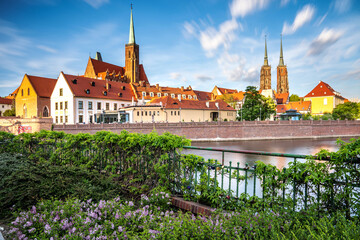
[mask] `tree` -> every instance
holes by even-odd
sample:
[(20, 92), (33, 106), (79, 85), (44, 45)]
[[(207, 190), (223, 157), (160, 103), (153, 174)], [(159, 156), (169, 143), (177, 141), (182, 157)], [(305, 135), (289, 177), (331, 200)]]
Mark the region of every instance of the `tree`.
[(5, 111), (4, 110), (3, 116), (15, 116), (15, 108), (11, 108), (13, 109), (9, 109)]
[(241, 110), (238, 112), (238, 116), (237, 120), (240, 120), (253, 121), (257, 119), (266, 120), (264, 119), (270, 118), (271, 115), (276, 114), (275, 108), (275, 104), (271, 98), (267, 98), (259, 93), (254, 86), (248, 86), (245, 91), (245, 101), (243, 105)]
[(236, 101), (233, 96), (232, 94), (222, 94), (224, 95), (220, 95), (219, 98), (220, 99), (224, 101), (230, 105), (231, 107), (235, 108), (236, 106)]
[(352, 102), (347, 102), (343, 104), (340, 104), (334, 109), (332, 114), (334, 119), (339, 119), (343, 120), (347, 119), (349, 120), (353, 120), (359, 117), (360, 115), (360, 109), (359, 104)]
[(298, 95), (294, 94), (292, 94), (289, 99), (290, 102), (293, 102), (300, 101), (300, 97)]

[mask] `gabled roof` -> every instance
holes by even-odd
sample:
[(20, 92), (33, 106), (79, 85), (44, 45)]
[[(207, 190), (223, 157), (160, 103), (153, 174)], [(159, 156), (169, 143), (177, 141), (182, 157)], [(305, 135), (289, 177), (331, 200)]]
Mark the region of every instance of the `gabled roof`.
[(336, 92), (330, 85), (322, 81), (320, 81), (318, 85), (311, 91), (304, 97), (314, 97), (331, 96), (336, 96), (340, 98), (345, 99), (339, 94), (341, 93)]
[(302, 111), (310, 111), (311, 103), (311, 101), (298, 101), (296, 102), (290, 102), (287, 104), (278, 104), (276, 107), (277, 114), (278, 113), (283, 113), (286, 111), (291, 109), (299, 112)]
[(16, 88), (12, 93), (5, 97), (7, 99), (11, 99), (12, 100), (13, 98), (14, 100), (19, 90), (20, 86)]
[(14, 100), (10, 99), (0, 97), (0, 104), (4, 104), (11, 105), (13, 101)]
[(39, 97), (46, 97), (50, 98), (51, 95), (57, 81), (57, 79), (47, 78), (35, 76), (33, 76), (25, 74), (29, 80), (34, 89), (36, 93)]
[[(222, 100), (206, 101), (201, 101), (183, 100), (179, 101), (178, 99), (174, 99), (168, 96), (164, 97), (158, 98), (155, 98), (146, 105), (161, 105), (162, 103), (163, 108), (168, 109), (188, 109), (207, 110), (211, 110), (218, 111), (216, 110), (229, 111), (235, 111), (235, 109), (228, 104)], [(219, 107), (219, 110), (217, 107), (215, 103), (218, 103)], [(208, 102), (209, 108), (207, 105)]]
[(276, 93), (275, 96), (277, 103), (278, 104), (286, 104), (289, 98), (289, 93)]
[(222, 94), (227, 94), (236, 93), (239, 92), (235, 89), (232, 89), (222, 88), (216, 86), (218, 89)]
[(96, 75), (98, 75), (100, 73), (106, 72), (108, 69), (109, 73), (112, 73), (114, 71), (115, 71), (117, 75), (120, 72), (122, 76), (125, 72), (125, 71), (124, 67), (122, 67), (105, 62), (101, 61), (91, 58), (90, 57), (91, 64), (92, 62), (93, 68), (94, 70)]
[[(71, 75), (62, 73), (70, 88), (73, 94), (77, 97), (97, 98), (102, 99), (109, 99), (121, 101), (131, 101), (134, 96), (130, 84), (126, 83), (109, 81), (103, 80), (94, 79), (80, 76)], [(107, 82), (109, 85), (108, 90), (106, 87)], [(76, 79), (76, 83), (72, 80)], [(92, 86), (92, 82), (93, 82), (95, 86)], [(85, 92), (89, 89), (89, 93)], [(103, 94), (106, 90), (106, 95)]]
[(245, 93), (246, 92), (239, 91), (241, 92), (234, 93), (232, 94), (234, 99), (234, 100), (241, 101), (244, 99)]
[(211, 100), (211, 92), (207, 92), (203, 91), (193, 90), (196, 95), (197, 95), (197, 99), (202, 101), (207, 100)]

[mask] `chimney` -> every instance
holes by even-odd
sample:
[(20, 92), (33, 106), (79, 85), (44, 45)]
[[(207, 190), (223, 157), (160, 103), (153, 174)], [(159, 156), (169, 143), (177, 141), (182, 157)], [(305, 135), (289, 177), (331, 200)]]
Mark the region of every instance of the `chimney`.
[(181, 86), (181, 91), (184, 91), (184, 86)]
[(144, 82), (143, 81), (139, 81), (139, 84), (142, 88), (144, 86)]
[(106, 90), (109, 91), (110, 91), (109, 88), (110, 90), (109, 85), (108, 81), (107, 80), (106, 83)]
[(159, 84), (156, 84), (156, 88), (159, 89)]
[(96, 52), (96, 56), (95, 59), (102, 62), (102, 57), (100, 52)]
[(159, 91), (161, 92), (162, 91), (162, 87), (159, 87)]
[(209, 108), (209, 102), (207, 100), (206, 105), (206, 107)]
[(225, 90), (225, 94), (229, 93), (227, 92), (229, 91)]

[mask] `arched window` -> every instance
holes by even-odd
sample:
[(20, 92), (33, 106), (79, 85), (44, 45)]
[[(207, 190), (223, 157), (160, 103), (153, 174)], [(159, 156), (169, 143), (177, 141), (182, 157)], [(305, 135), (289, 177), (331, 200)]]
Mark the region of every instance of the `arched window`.
[(25, 103), (23, 106), (23, 117), (26, 118), (27, 116), (27, 108)]
[(49, 115), (49, 111), (47, 106), (45, 106), (43, 112), (43, 117), (48, 117)]

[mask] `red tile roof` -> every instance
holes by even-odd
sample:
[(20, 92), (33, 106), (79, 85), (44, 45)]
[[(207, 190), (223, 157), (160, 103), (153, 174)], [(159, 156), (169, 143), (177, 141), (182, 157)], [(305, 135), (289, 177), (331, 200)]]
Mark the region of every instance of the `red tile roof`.
[[(218, 109), (215, 103), (218, 103), (219, 107), (219, 110), (226, 111), (235, 111), (235, 109), (228, 104), (222, 100), (208, 101), (201, 101), (183, 100), (179, 101), (178, 99), (174, 99), (168, 96), (164, 97), (158, 98), (155, 98), (148, 103), (148, 105), (158, 105), (162, 103), (162, 106), (166, 109), (179, 109), (181, 106), (181, 109), (187, 109), (208, 110), (213, 110), (217, 111)], [(207, 102), (209, 105), (209, 107), (207, 107)]]
[(228, 94), (235, 93), (239, 92), (235, 89), (230, 89), (217, 87), (222, 94), (226, 94), (227, 93)]
[(13, 101), (14, 100), (10, 99), (0, 97), (0, 104), (6, 104), (11, 105)]
[(47, 78), (35, 76), (33, 76), (25, 74), (28, 78), (30, 82), (34, 88), (36, 92), (39, 97), (46, 97), (50, 98), (51, 95), (57, 81), (57, 79)]
[[(134, 84), (133, 86), (136, 92), (138, 100), (143, 98), (142, 93), (146, 91), (146, 97), (145, 95), (144, 99), (149, 100), (154, 98), (155, 97), (157, 97), (157, 93), (161, 93), (161, 96), (164, 96), (164, 94), (168, 94), (170, 97), (172, 93), (176, 95), (175, 97), (178, 98), (178, 94), (182, 94), (181, 95), (185, 94), (187, 99), (190, 94), (192, 97), (191, 101), (192, 100), (196, 100), (198, 99), (194, 99), (194, 96), (197, 96), (190, 86), (186, 88), (184, 88), (162, 87), (157, 85), (156, 86), (152, 85), (141, 86), (137, 85)], [(155, 94), (154, 95), (154, 97), (149, 96), (151, 92)]]
[(283, 113), (287, 110), (288, 110), (292, 109), (298, 111), (296, 112), (305, 111), (310, 111), (311, 103), (311, 101), (299, 101), (295, 102), (290, 102), (287, 104), (279, 104), (276, 106), (277, 110), (276, 108), (277, 113)]
[[(133, 96), (134, 97), (132, 89), (130, 84), (126, 83), (101, 80), (84, 77), (72, 75), (64, 74), (64, 76), (71, 89), (73, 93), (76, 97), (82, 97), (95, 98), (108, 99), (128, 101), (132, 101)], [(106, 83), (108, 83), (111, 88), (106, 89)], [(72, 81), (76, 78), (76, 84)], [(95, 86), (90, 85), (94, 81)], [(87, 88), (89, 90), (89, 94), (86, 93)], [(105, 90), (107, 93), (106, 97), (104, 94)], [(121, 92), (121, 98), (119, 95)], [(125, 89), (122, 88), (125, 87)]]
[(335, 95), (340, 98), (344, 99), (341, 95), (334, 90), (331, 86), (324, 82), (320, 81), (318, 85), (311, 91), (304, 97), (314, 97), (329, 96), (333, 96)]
[(125, 71), (124, 67), (122, 67), (105, 62), (90, 58), (94, 70), (96, 75), (100, 74), (98, 73), (103, 73), (107, 71), (108, 69), (109, 73), (112, 73), (114, 71), (115, 71), (117, 75), (120, 71), (121, 75), (124, 75)]
[(11, 99), (11, 100), (15, 99), (15, 97), (17, 94), (19, 90), (20, 86), (16, 88), (12, 93), (5, 97), (7, 99)]
[(275, 96), (277, 103), (278, 104), (286, 104), (289, 98), (289, 93), (276, 93)]
[(197, 95), (197, 99), (201, 101), (211, 100), (211, 92), (207, 92), (203, 91), (193, 90), (196, 95)]

